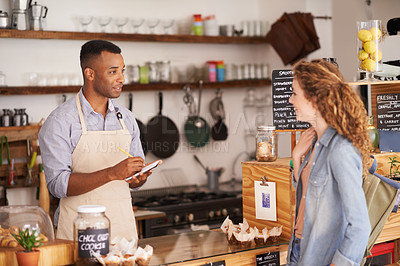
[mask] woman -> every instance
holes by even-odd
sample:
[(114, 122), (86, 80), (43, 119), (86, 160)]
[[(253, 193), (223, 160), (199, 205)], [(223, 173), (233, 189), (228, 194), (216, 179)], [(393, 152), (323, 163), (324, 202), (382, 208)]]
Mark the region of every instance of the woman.
[(349, 85), (345, 83), (341, 74), (336, 66), (323, 60), (314, 60), (310, 62), (302, 61), (297, 63), (294, 67), (293, 93), (289, 101), (295, 108), (297, 120), (309, 122), (311, 127), (303, 133), (293, 151), (293, 183), (296, 190), (296, 218), (293, 236), (290, 242), (288, 253), (288, 265), (314, 265), (318, 266), (331, 265), (359, 265), (363, 257), (367, 244), (370, 232), (370, 226), (366, 202), (362, 187), (363, 177), (367, 175), (368, 169), (369, 155), (368, 151), (369, 139), (366, 129), (367, 124), (366, 111), (361, 100)]

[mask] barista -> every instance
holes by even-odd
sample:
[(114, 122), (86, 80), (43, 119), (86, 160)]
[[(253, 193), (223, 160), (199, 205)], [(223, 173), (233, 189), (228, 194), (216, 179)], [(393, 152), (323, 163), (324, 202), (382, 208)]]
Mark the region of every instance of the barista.
[[(124, 61), (119, 47), (108, 41), (94, 40), (86, 43), (82, 46), (80, 54), (80, 62), (84, 81), (84, 85), (76, 96), (67, 101), (52, 112), (43, 125), (39, 133), (39, 139), (48, 189), (52, 195), (61, 199), (59, 207), (56, 212), (54, 222), (57, 227), (57, 238), (73, 240), (73, 222), (77, 215), (77, 206), (82, 205), (106, 205), (106, 215), (110, 219), (111, 231), (111, 239), (117, 236), (124, 237), (129, 240), (137, 239), (136, 225), (132, 205), (131, 196), (129, 188), (140, 187), (152, 172), (142, 173), (128, 181), (124, 180), (144, 168), (144, 155), (141, 145), (138, 126), (132, 113), (112, 99), (120, 97), (125, 79), (123, 74), (125, 69)], [(130, 153), (134, 157), (128, 157), (118, 149), (119, 147)]]

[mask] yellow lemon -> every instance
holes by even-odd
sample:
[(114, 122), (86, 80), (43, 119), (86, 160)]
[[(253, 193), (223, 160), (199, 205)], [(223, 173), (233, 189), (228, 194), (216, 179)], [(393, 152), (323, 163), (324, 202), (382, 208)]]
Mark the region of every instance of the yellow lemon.
[(375, 52), (376, 50), (376, 45), (374, 41), (368, 41), (364, 43), (363, 46), (364, 50), (368, 53), (370, 54)]
[(362, 61), (368, 58), (369, 54), (363, 50), (360, 50), (358, 53), (358, 58), (361, 62)]
[(372, 40), (379, 40), (381, 38), (382, 34), (380, 29), (375, 27), (373, 27), (369, 30), (372, 36)]
[(376, 50), (375, 52), (371, 54), (371, 59), (375, 60), (376, 61), (380, 61), (382, 58), (382, 52), (380, 50)]
[(357, 34), (358, 39), (363, 42), (366, 42), (372, 40), (372, 36), (371, 32), (365, 29), (361, 29), (363, 30), (360, 30)]
[(361, 67), (362, 69), (370, 72), (374, 70), (376, 64), (374, 60), (368, 58), (364, 60), (361, 63)]

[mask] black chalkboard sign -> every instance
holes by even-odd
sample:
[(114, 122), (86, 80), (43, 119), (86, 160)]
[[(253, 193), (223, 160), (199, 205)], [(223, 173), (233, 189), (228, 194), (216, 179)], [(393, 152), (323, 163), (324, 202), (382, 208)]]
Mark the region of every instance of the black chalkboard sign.
[(101, 255), (105, 255), (109, 253), (109, 229), (87, 229), (85, 230), (78, 230), (78, 252), (79, 258), (88, 258), (92, 257), (92, 251)]
[(280, 264), (280, 260), (279, 251), (275, 252), (273, 252), (262, 254), (256, 255), (256, 265), (259, 266), (279, 266)]
[(273, 123), (277, 130), (287, 130), (306, 129), (311, 125), (305, 122), (300, 122), (296, 120), (296, 116), (295, 111), (292, 104), (289, 103), (289, 99), (292, 93), (293, 73), (291, 70), (273, 70), (272, 75), (272, 83), (273, 115)]
[(201, 265), (202, 266), (225, 266), (226, 264), (225, 265), (225, 260), (220, 261), (214, 262), (213, 262)]
[(377, 110), (377, 128), (381, 130), (392, 131), (400, 131), (400, 93), (394, 93), (392, 94), (380, 94), (376, 96)]

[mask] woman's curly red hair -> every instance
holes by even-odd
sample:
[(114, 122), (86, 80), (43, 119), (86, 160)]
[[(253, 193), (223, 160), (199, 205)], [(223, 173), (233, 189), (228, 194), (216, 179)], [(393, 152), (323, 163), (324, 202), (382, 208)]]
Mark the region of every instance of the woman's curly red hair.
[(370, 160), (369, 153), (370, 145), (369, 136), (367, 130), (367, 112), (361, 99), (349, 85), (345, 83), (342, 75), (336, 66), (322, 59), (309, 61), (301, 61), (295, 64), (293, 70), (294, 77), (299, 83), (305, 93), (305, 97), (310, 100), (315, 96), (318, 109), (328, 125), (336, 129), (338, 133), (346, 137), (358, 149), (361, 154), (363, 163), (363, 176), (365, 177), (368, 173), (368, 167)]

